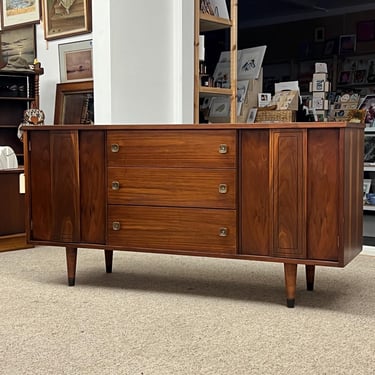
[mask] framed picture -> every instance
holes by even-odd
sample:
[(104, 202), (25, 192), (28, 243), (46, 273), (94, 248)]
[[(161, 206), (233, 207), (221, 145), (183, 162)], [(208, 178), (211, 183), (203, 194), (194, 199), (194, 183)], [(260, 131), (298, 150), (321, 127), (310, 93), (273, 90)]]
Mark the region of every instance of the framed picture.
[(375, 40), (375, 20), (370, 20), (368, 21), (362, 21), (357, 23), (357, 41), (361, 42), (364, 41), (370, 41)]
[(324, 48), (323, 53), (325, 56), (329, 56), (335, 53), (336, 53), (336, 40), (334, 39), (330, 39), (325, 42), (325, 44)]
[(257, 112), (257, 108), (251, 108), (249, 111), (248, 117), (246, 122), (249, 123), (254, 123), (256, 119)]
[(1, 18), (1, 23), (2, 29), (4, 29), (25, 24), (36, 23), (40, 23), (40, 11), (39, 0), (18, 1), (16, 0), (1, 0), (0, 8)]
[(58, 47), (59, 53), (60, 75), (60, 82), (79, 81), (85, 81), (93, 78), (92, 55), (92, 40), (83, 41), (61, 44)]
[(36, 56), (35, 27), (33, 24), (19, 28), (6, 30), (1, 31), (1, 48), (2, 58), (5, 64), (6, 64), (4, 69), (14, 70), (21, 69), (29, 69), (29, 65), (33, 64)]
[(370, 192), (372, 180), (370, 179), (364, 179), (363, 182), (363, 195), (365, 199), (366, 195), (367, 194)]
[(374, 127), (375, 113), (375, 95), (367, 95), (359, 106), (359, 108), (358, 109), (366, 111), (365, 122), (368, 127)]
[(356, 48), (356, 35), (354, 34), (350, 34), (352, 35), (341, 35), (339, 41), (339, 54), (344, 54), (351, 53), (355, 52)]
[(51, 40), (60, 38), (64, 38), (72, 36), (91, 32), (92, 25), (91, 4), (91, 0), (42, 0), (42, 5), (44, 25), (44, 36), (46, 40)]
[(323, 27), (316, 27), (314, 31), (314, 41), (317, 42), (324, 42), (325, 38), (325, 28)]
[(54, 115), (54, 124), (94, 124), (94, 111), (93, 88), (93, 81), (79, 81), (81, 82), (62, 83), (56, 84), (55, 112)]

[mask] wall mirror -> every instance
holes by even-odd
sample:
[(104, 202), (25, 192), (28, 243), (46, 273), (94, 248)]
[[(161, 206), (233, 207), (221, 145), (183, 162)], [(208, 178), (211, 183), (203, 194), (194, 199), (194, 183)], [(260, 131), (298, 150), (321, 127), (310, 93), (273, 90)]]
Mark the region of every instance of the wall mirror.
[(94, 107), (93, 84), (93, 80), (89, 81), (84, 81), (65, 83), (58, 83), (56, 86), (56, 98), (55, 103), (54, 124), (94, 124)]

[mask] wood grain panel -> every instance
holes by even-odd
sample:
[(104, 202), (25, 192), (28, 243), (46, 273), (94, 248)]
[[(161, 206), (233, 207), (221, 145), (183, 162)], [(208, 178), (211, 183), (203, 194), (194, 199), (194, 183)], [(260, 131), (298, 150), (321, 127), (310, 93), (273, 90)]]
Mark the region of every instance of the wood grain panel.
[(84, 131), (79, 133), (79, 148), (80, 192), (80, 215), (81, 241), (91, 243), (105, 244), (106, 228), (106, 188), (105, 147), (105, 133), (102, 131)]
[(241, 168), (240, 187), (241, 246), (240, 252), (244, 254), (259, 255), (270, 255), (271, 244), (270, 237), (270, 223), (269, 210), (270, 198), (269, 175), (269, 130), (248, 130), (242, 132), (241, 143)]
[[(179, 251), (187, 251), (235, 254), (237, 242), (236, 221), (236, 211), (232, 210), (199, 209), (183, 208), (170, 208), (135, 206), (109, 206), (108, 213), (108, 245), (123, 247), (130, 249), (159, 249)], [(112, 227), (114, 222), (118, 222), (121, 230), (115, 231)], [(227, 229), (227, 236), (220, 236), (220, 231), (223, 227)]]
[(342, 163), (340, 163), (340, 134), (338, 129), (312, 129), (308, 131), (308, 191), (307, 208), (308, 212), (307, 225), (309, 229), (307, 234), (308, 254), (308, 259), (327, 260), (338, 260), (339, 233), (339, 228), (340, 222), (343, 218), (340, 209), (340, 203), (343, 199), (342, 192), (343, 187), (341, 182), (343, 170)]
[[(109, 204), (123, 204), (146, 205), (171, 206), (196, 207), (211, 207), (235, 209), (236, 201), (236, 175), (235, 170), (228, 169), (216, 170), (211, 169), (173, 168), (108, 168), (108, 198)], [(113, 190), (112, 185), (114, 181), (119, 182), (119, 190)], [(227, 192), (220, 193), (220, 187), (224, 183), (227, 187)]]
[[(130, 130), (126, 132), (120, 131), (114, 131), (108, 132), (107, 143), (107, 150), (108, 166), (112, 167), (117, 166), (143, 166), (176, 167), (235, 168), (236, 164), (236, 130), (216, 130), (216, 132), (200, 130), (187, 130), (183, 131), (169, 130)], [(225, 154), (219, 152), (220, 145), (226, 145), (228, 150)], [(115, 153), (111, 151), (111, 146), (115, 144), (119, 146), (119, 151)]]
[(19, 193), (19, 175), (23, 173), (23, 169), (18, 169), (18, 171), (12, 170), (14, 171), (0, 170), (0, 199), (1, 203), (0, 228), (0, 236), (26, 232), (25, 231), (25, 195)]
[(72, 242), (76, 242), (80, 241), (80, 193), (78, 132), (73, 131), (50, 132), (51, 156), (51, 187), (53, 207), (53, 226), (52, 239)]
[(306, 232), (305, 219), (306, 215), (305, 202), (305, 190), (306, 192), (305, 176), (304, 131), (285, 131), (281, 132), (275, 131), (271, 131), (273, 186), (274, 191), (272, 212), (273, 222), (273, 256), (280, 256), (302, 258), (306, 257)]
[(51, 165), (50, 142), (49, 132), (28, 132), (29, 143), (28, 152), (28, 166), (27, 177), (29, 184), (29, 219), (27, 223), (28, 228), (26, 232), (30, 233), (30, 239), (35, 240), (51, 240), (52, 236), (53, 210), (53, 203), (51, 187)]

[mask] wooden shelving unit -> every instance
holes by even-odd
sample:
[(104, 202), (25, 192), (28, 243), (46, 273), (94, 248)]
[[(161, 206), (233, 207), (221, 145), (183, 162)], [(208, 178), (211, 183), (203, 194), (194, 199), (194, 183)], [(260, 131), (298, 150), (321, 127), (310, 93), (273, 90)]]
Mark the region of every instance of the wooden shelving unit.
[[(230, 0), (227, 2), (229, 15), (229, 19), (217, 17), (207, 14), (201, 12), (200, 7), (201, 0), (195, 0), (195, 19), (194, 42), (194, 123), (199, 124), (199, 105), (201, 96), (230, 96), (230, 123), (235, 123), (237, 119), (236, 96), (237, 92), (237, 22), (238, 0)], [(224, 29), (230, 29), (230, 78), (230, 88), (207, 87), (201, 85), (201, 79), (199, 69), (199, 36), (203, 33), (213, 32)]]
[(27, 248), (32, 246), (28, 245), (26, 241), (25, 226), (25, 196), (23, 191), (20, 191), (20, 177), (24, 171), (24, 164), (23, 143), (18, 139), (17, 132), (19, 124), (22, 122), (24, 110), (39, 107), (39, 75), (43, 73), (43, 69), (37, 70), (22, 70), (20, 71), (0, 70), (0, 146), (10, 146), (17, 156), (18, 168), (0, 170), (0, 196), (1, 200), (0, 223), (0, 252)]

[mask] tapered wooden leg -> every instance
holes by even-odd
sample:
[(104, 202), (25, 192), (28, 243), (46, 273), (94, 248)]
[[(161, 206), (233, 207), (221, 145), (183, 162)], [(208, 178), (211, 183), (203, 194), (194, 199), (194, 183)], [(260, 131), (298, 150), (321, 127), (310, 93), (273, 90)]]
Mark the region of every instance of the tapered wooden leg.
[(306, 276), (306, 280), (307, 290), (309, 291), (313, 291), (314, 289), (315, 270), (315, 266), (313, 265), (307, 265), (305, 266)]
[(297, 264), (292, 264), (284, 263), (285, 286), (286, 289), (287, 307), (292, 308), (295, 304), (296, 284), (297, 268)]
[(105, 259), (106, 273), (112, 273), (113, 254), (113, 250), (104, 250), (105, 255)]
[(75, 284), (76, 267), (77, 259), (77, 248), (70, 247), (66, 247), (67, 270), (68, 276), (68, 285), (70, 286), (74, 286)]

